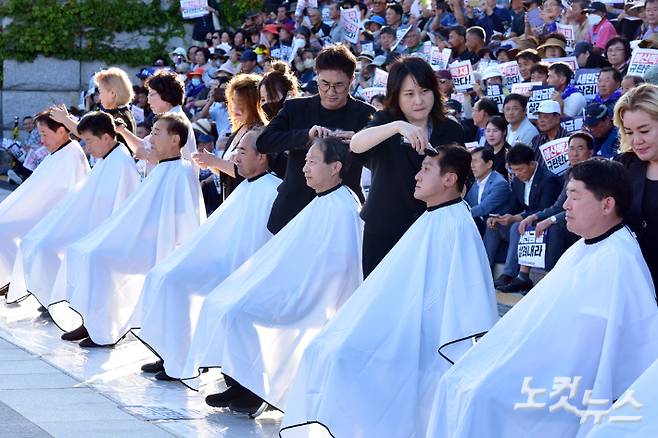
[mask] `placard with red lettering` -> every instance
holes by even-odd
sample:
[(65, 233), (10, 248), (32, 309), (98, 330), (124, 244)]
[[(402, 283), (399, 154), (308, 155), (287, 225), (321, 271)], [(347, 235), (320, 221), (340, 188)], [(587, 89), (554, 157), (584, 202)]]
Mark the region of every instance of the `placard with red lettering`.
[(340, 25), (343, 27), (343, 31), (344, 40), (354, 44), (358, 42), (361, 29), (361, 25), (359, 17), (360, 13), (359, 8), (341, 9)]
[(557, 175), (561, 175), (569, 169), (568, 150), (568, 137), (564, 137), (546, 143), (538, 147), (543, 158), (547, 168), (553, 173)]
[(557, 32), (563, 35), (567, 41), (566, 48), (566, 53), (572, 53), (574, 49), (575, 45), (575, 29), (573, 25), (569, 25), (557, 23)]
[(512, 61), (508, 62), (502, 63), (498, 66), (502, 75), (504, 85), (510, 88), (513, 84), (522, 83), (522, 78), (520, 74), (519, 67), (517, 61)]
[(577, 60), (576, 57), (572, 56), (567, 56), (569, 57), (551, 58), (547, 58), (543, 60), (545, 62), (549, 64), (549, 65), (558, 62), (566, 63), (571, 69), (571, 70), (575, 72), (578, 68)]
[(520, 94), (526, 96), (530, 96), (532, 91), (533, 87), (540, 87), (543, 85), (542, 82), (523, 82), (519, 83), (516, 83), (511, 86), (511, 93)]
[(451, 48), (446, 48), (441, 50), (436, 46), (432, 46), (429, 62), (434, 70), (442, 70), (446, 69), (451, 55)]
[(658, 62), (658, 50), (656, 49), (637, 48), (633, 52), (630, 61), (627, 74), (632, 75), (643, 76), (649, 68)]
[(475, 79), (473, 69), (470, 60), (464, 60), (466, 61), (455, 62), (451, 64), (449, 68), (451, 73), (455, 89), (461, 91), (465, 90), (472, 89), (475, 83)]

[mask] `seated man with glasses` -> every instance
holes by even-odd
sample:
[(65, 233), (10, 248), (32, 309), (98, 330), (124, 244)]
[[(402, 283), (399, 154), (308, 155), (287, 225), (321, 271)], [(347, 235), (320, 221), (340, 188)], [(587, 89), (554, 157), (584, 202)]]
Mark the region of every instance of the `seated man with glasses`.
[[(302, 171), (307, 150), (314, 139), (335, 136), (348, 143), (354, 133), (360, 130), (368, 123), (375, 111), (374, 107), (351, 97), (349, 93), (350, 86), (354, 78), (356, 59), (347, 48), (341, 45), (333, 45), (324, 48), (315, 59), (319, 94), (313, 96), (286, 100), (284, 106), (269, 124), (257, 141), (257, 148), (260, 153), (271, 153), (288, 151), (288, 159), (285, 177), (278, 189), (278, 195), (273, 205), (268, 222), (268, 229), (275, 235), (315, 197), (315, 192), (307, 186)], [(344, 183), (358, 195), (362, 203), (364, 199), (360, 184), (362, 166), (354, 162), (345, 178)]]

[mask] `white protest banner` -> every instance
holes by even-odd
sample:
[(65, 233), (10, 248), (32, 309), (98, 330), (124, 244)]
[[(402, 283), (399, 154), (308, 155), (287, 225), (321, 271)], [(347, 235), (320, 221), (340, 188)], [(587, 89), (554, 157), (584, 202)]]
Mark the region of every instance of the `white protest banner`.
[(533, 86), (527, 105), (527, 115), (529, 119), (536, 119), (537, 117), (535, 114), (541, 102), (549, 100), (552, 100), (552, 96), (555, 91), (554, 87), (546, 86)]
[(503, 91), (502, 86), (498, 84), (494, 84), (490, 85), (487, 85), (486, 93), (486, 97), (490, 99), (495, 102), (498, 106), (499, 112), (503, 113), (502, 112), (504, 99), (505, 97)]
[(364, 99), (365, 102), (370, 103), (370, 102), (374, 96), (379, 95), (386, 95), (386, 87), (369, 87), (363, 89), (359, 91), (360, 96)]
[(553, 173), (557, 175), (562, 175), (569, 168), (568, 151), (568, 137), (564, 137), (546, 143), (539, 146), (540, 153), (548, 169)]
[(440, 51), (439, 47), (433, 46), (430, 56), (429, 62), (434, 70), (446, 70), (451, 54), (451, 48), (446, 48)]
[(513, 84), (522, 83), (522, 78), (520, 74), (519, 67), (517, 61), (509, 61), (511, 62), (506, 62), (499, 65), (499, 68), (503, 77), (503, 84), (509, 88), (513, 86)]
[(402, 28), (398, 28), (396, 32), (396, 39), (392, 47), (391, 46), (391, 51), (395, 51), (398, 46), (402, 41), (411, 28), (411, 26), (407, 26), (409, 27)]
[(182, 15), (183, 19), (191, 19), (196, 18), (207, 15), (210, 13), (207, 8), (208, 8), (208, 4), (207, 0), (180, 0), (180, 6), (182, 11)]
[(534, 87), (543, 86), (542, 82), (523, 82), (519, 83), (514, 83), (511, 88), (511, 93), (520, 94), (526, 96), (530, 96), (533, 88)]
[(561, 126), (570, 134), (582, 130), (583, 125), (585, 121), (581, 115), (580, 117), (568, 118), (561, 121)]
[(595, 68), (593, 69), (578, 69), (575, 74), (573, 82), (574, 86), (583, 94), (588, 101), (592, 100), (598, 92), (598, 80), (600, 69)]
[(472, 89), (475, 83), (475, 79), (473, 69), (470, 60), (463, 61), (457, 62), (452, 63), (449, 67), (452, 77), (454, 85), (456, 90), (461, 91), (465, 90)]
[(341, 13), (340, 24), (343, 29), (344, 40), (354, 44), (358, 42), (361, 29), (361, 25), (359, 17), (360, 16), (360, 12), (358, 8), (342, 9), (341, 7)]
[(136, 105), (131, 105), (130, 109), (133, 116), (135, 120), (136, 124), (143, 123), (145, 118), (145, 114), (144, 109), (141, 108)]
[(576, 57), (572, 56), (567, 56), (569, 57), (551, 58), (547, 58), (543, 60), (545, 62), (549, 64), (549, 65), (558, 62), (566, 63), (571, 69), (571, 70), (575, 72), (578, 68), (577, 60)]
[(44, 146), (36, 148), (32, 148), (26, 157), (24, 161), (23, 166), (30, 171), (34, 171), (43, 160), (49, 153), (48, 149)]
[(308, 7), (317, 8), (317, 0), (298, 0), (295, 10), (294, 15), (297, 17), (301, 17), (303, 14), (304, 9)]
[(364, 54), (370, 54), (374, 56), (374, 45), (371, 41), (370, 43), (361, 43), (361, 53)]
[(634, 75), (643, 76), (649, 68), (658, 62), (658, 49), (648, 49), (638, 48), (633, 51), (629, 65), (627, 75)]
[(545, 239), (547, 232), (545, 230), (541, 237), (536, 237), (534, 227), (532, 228), (527, 228), (524, 234), (520, 238), (517, 251), (519, 265), (545, 269), (545, 263), (546, 243)]
[(375, 87), (386, 87), (388, 78), (388, 72), (382, 69), (378, 68), (376, 68), (373, 77), (373, 81), (372, 86)]
[(469, 151), (471, 151), (476, 148), (480, 146), (478, 142), (474, 141), (475, 142), (466, 142), (465, 144), (465, 148)]
[(423, 59), (429, 63), (431, 58), (432, 48), (432, 43), (431, 41), (427, 41), (423, 43), (422, 48), (419, 52), (417, 52)]
[(557, 23), (557, 32), (563, 35), (567, 41), (566, 48), (566, 53), (572, 53), (575, 47), (575, 29), (573, 25), (569, 25)]

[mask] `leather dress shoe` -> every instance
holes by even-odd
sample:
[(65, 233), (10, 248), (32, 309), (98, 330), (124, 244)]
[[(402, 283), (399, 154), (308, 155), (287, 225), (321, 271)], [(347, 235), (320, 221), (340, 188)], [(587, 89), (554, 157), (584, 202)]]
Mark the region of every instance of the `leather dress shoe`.
[(528, 279), (529, 280), (524, 280), (518, 277), (516, 277), (508, 284), (498, 289), (501, 292), (507, 293), (526, 292), (530, 290), (534, 285), (532, 281)]
[(89, 337), (82, 339), (82, 341), (78, 345), (82, 348), (98, 348), (103, 347), (105, 346), (97, 344)]
[(67, 332), (61, 335), (61, 339), (67, 341), (78, 341), (86, 338), (90, 335), (87, 330), (84, 326), (81, 326), (76, 329), (72, 331)]
[(158, 360), (158, 361), (150, 363), (145, 364), (141, 366), (141, 371), (147, 373), (156, 373), (164, 370), (163, 361), (164, 360)]
[(246, 414), (252, 417), (256, 417), (262, 413), (267, 407), (267, 403), (254, 393), (250, 392), (230, 402), (229, 407), (230, 410), (237, 413)]
[(501, 287), (505, 286), (510, 283), (513, 279), (514, 277), (505, 274), (501, 274), (494, 282), (494, 287), (499, 290)]
[(165, 371), (164, 369), (162, 370), (157, 372), (154, 376), (156, 380), (163, 381), (173, 381), (178, 380), (178, 379), (168, 376)]
[(206, 404), (210, 406), (219, 408), (228, 407), (231, 402), (249, 392), (243, 387), (239, 385), (229, 387), (227, 390), (217, 394), (208, 395), (205, 399)]

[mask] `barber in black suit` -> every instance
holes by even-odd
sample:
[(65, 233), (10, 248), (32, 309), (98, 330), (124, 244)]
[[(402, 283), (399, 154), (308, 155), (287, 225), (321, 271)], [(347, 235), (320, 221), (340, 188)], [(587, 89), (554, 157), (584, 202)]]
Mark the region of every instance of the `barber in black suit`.
[(511, 184), (512, 192), (512, 199), (510, 213), (497, 217), (492, 217), (487, 220), (487, 229), (484, 236), (485, 249), (492, 265), (499, 246), (503, 242), (509, 242), (505, 267), (501, 275), (494, 284), (498, 288), (507, 285), (519, 274), (517, 248), (520, 237), (518, 230), (519, 223), (529, 215), (549, 207), (554, 203), (561, 191), (561, 178), (551, 172), (545, 166), (539, 166), (534, 157), (534, 152), (532, 147), (518, 143), (509, 150), (507, 157), (507, 161), (515, 176)]
[[(288, 151), (288, 158), (285, 177), (278, 189), (278, 195), (273, 205), (268, 223), (268, 229), (275, 235), (315, 197), (315, 192), (307, 186), (302, 170), (310, 141), (317, 137), (336, 136), (348, 143), (355, 132), (359, 131), (368, 123), (375, 111), (373, 107), (363, 102), (356, 100), (349, 95), (350, 85), (354, 78), (356, 59), (344, 45), (333, 45), (323, 49), (316, 59), (316, 66), (319, 94), (314, 96), (287, 100), (282, 109), (266, 128), (257, 141), (257, 150), (261, 153), (272, 153)], [(353, 161), (345, 181), (346, 185), (355, 192), (363, 203), (364, 198), (360, 185), (362, 166)]]

